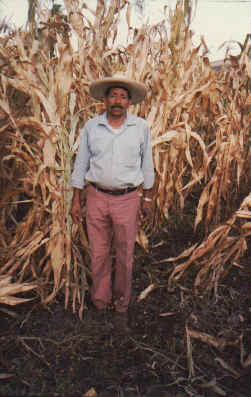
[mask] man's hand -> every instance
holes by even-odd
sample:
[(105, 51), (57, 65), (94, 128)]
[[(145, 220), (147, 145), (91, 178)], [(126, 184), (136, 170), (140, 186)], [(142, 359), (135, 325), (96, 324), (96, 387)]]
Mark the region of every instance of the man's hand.
[(72, 203), (71, 211), (71, 215), (73, 219), (73, 222), (78, 224), (82, 222), (82, 212), (80, 202), (80, 190), (78, 189), (74, 189), (74, 193)]
[(73, 222), (78, 224), (82, 222), (82, 217), (80, 204), (77, 202), (73, 202), (71, 210), (71, 215), (73, 219)]
[(147, 201), (142, 198), (141, 204), (140, 219), (143, 223), (148, 221), (148, 223), (151, 219), (153, 215), (153, 205), (152, 201)]

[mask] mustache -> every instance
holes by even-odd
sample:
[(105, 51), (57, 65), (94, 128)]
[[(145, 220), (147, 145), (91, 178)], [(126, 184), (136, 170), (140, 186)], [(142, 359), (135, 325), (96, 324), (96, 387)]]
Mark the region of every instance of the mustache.
[(114, 105), (111, 107), (112, 109), (117, 108), (122, 109), (124, 108), (120, 105)]

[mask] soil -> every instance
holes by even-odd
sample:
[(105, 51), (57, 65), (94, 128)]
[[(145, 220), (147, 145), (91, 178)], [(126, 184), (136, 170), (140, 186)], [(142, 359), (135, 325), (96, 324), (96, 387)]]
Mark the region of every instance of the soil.
[[(42, 306), (38, 301), (12, 308), (0, 306), (1, 327), (0, 334), (0, 395), (6, 397), (46, 397), (58, 396), (85, 397), (215, 397), (219, 396), (236, 397), (251, 397), (251, 255), (250, 248), (240, 265), (232, 267), (226, 277), (219, 283), (217, 295), (204, 297), (195, 295), (191, 278), (185, 276), (180, 283), (170, 292), (167, 281), (173, 266), (160, 260), (178, 253), (178, 239), (165, 243), (160, 238), (147, 255), (137, 248), (134, 272), (133, 287), (136, 298), (131, 304), (129, 313), (130, 333), (114, 321), (114, 313), (111, 309), (101, 313), (96, 313), (87, 300), (87, 305), (82, 322), (71, 307), (64, 309), (64, 296), (58, 296), (51, 306)], [(141, 292), (153, 283), (156, 287), (142, 300), (138, 299)]]

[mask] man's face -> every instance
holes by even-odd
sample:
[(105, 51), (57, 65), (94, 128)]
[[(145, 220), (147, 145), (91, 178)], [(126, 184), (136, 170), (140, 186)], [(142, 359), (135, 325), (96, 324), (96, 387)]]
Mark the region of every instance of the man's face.
[(126, 112), (131, 103), (130, 99), (129, 98), (127, 90), (126, 90), (122, 88), (111, 88), (108, 95), (104, 100), (104, 102), (106, 106), (107, 113), (111, 116), (115, 118), (124, 117), (126, 116)]

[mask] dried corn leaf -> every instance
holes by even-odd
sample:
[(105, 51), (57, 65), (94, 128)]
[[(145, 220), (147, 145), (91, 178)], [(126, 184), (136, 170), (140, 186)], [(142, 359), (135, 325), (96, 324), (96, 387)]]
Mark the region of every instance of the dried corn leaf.
[[(192, 265), (198, 273), (195, 284), (200, 287), (208, 276), (207, 286), (216, 288), (219, 278), (233, 262), (237, 262), (246, 248), (246, 239), (250, 232), (250, 195), (236, 213), (236, 199), (240, 186), (245, 187), (249, 184), (250, 130), (248, 108), (250, 101), (249, 94), (250, 60), (245, 50), (237, 64), (218, 73), (212, 70), (206, 58), (201, 57), (201, 45), (193, 49), (190, 30), (186, 25), (181, 1), (170, 15), (168, 28), (164, 22), (155, 26), (145, 25), (137, 29), (132, 29), (130, 18), (131, 8), (128, 1), (116, 0), (109, 2), (98, 0), (95, 9), (85, 2), (65, 0), (69, 33), (60, 29), (48, 12), (43, 14), (44, 28), (40, 40), (33, 40), (29, 32), (16, 32), (0, 41), (0, 57), (3, 63), (0, 86), (1, 147), (0, 175), (3, 185), (14, 191), (13, 180), (21, 191), (7, 197), (13, 202), (1, 211), (1, 245), (10, 249), (0, 273), (24, 275), (24, 270), (34, 277), (36, 265), (48, 281), (41, 293), (42, 299), (52, 299), (64, 284), (66, 306), (72, 296), (74, 311), (78, 302), (81, 308), (87, 286), (83, 287), (82, 273), (87, 271), (81, 253), (89, 253), (85, 228), (79, 230), (72, 226), (69, 213), (72, 194), (70, 183), (70, 175), (75, 152), (79, 144), (79, 130), (88, 119), (104, 111), (104, 106), (89, 98), (89, 82), (120, 71), (145, 83), (148, 89), (144, 103), (132, 107), (132, 112), (146, 118), (151, 128), (156, 177), (155, 200), (155, 224), (146, 230), (141, 224), (137, 238), (138, 243), (148, 251), (151, 235), (170, 219), (183, 220), (188, 203), (192, 203), (193, 222), (195, 229), (200, 225), (205, 242), (187, 248), (176, 258), (166, 258), (169, 262), (185, 260), (174, 267), (170, 281), (179, 279)], [(123, 14), (127, 20), (128, 32), (128, 44), (122, 47), (116, 44), (119, 21)], [(17, 203), (23, 200), (23, 195), (31, 200), (24, 218), (16, 222)], [(70, 36), (74, 29), (76, 36), (76, 47), (73, 53)], [(52, 36), (55, 40), (55, 47), (50, 46)], [(15, 227), (9, 228), (11, 218)], [(206, 43), (202, 38), (202, 44), (206, 50)], [(51, 280), (55, 286), (50, 290)]]
[(150, 284), (146, 289), (141, 292), (137, 300), (139, 302), (145, 299), (149, 294), (150, 293), (156, 288), (156, 286), (153, 282), (153, 284)]

